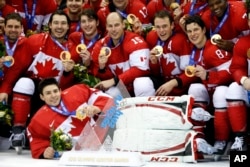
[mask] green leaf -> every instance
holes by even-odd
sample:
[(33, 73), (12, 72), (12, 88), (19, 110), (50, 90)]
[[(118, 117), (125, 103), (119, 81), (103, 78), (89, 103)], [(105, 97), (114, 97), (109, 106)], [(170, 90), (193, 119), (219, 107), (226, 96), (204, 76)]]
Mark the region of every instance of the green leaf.
[(0, 117), (0, 124), (3, 125), (7, 125), (12, 126), (12, 122), (14, 114), (13, 111), (12, 111), (10, 106), (2, 103), (1, 101), (0, 104), (0, 114), (1, 112)]
[(78, 82), (83, 83), (91, 87), (93, 87), (98, 83), (100, 82), (100, 79), (95, 77), (95, 76), (88, 74), (88, 70), (87, 67), (84, 66), (79, 64), (76, 64), (74, 67), (73, 71), (74, 75)]

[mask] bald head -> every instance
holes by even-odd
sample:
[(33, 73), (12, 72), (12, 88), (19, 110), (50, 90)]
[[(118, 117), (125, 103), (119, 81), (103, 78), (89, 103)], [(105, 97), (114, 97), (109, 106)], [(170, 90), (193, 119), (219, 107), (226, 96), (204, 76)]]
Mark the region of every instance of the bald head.
[(123, 19), (120, 14), (119, 14), (115, 12), (111, 12), (107, 17), (106, 22), (106, 28), (109, 35), (112, 39), (114, 44), (119, 43), (119, 39), (123, 36), (125, 25), (123, 21)]
[(122, 17), (119, 13), (115, 12), (110, 12), (112, 13), (109, 13), (106, 19), (106, 24), (107, 24), (111, 23), (115, 21), (116, 22), (121, 22), (122, 23), (123, 22), (123, 18)]

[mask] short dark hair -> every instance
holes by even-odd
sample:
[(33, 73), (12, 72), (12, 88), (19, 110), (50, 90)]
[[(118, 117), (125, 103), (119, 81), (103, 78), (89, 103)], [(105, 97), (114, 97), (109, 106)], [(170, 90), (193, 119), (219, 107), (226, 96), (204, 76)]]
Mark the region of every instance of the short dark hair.
[(203, 30), (205, 28), (205, 24), (201, 17), (198, 15), (191, 15), (186, 18), (185, 19), (185, 31), (186, 29), (188, 24), (194, 23), (198, 24)]
[(12, 13), (7, 14), (4, 18), (6, 20), (4, 22), (6, 26), (8, 20), (18, 20), (16, 21), (20, 22), (21, 26), (22, 24), (22, 18), (19, 13), (14, 12)]
[(54, 78), (46, 78), (42, 80), (39, 82), (38, 88), (39, 94), (43, 94), (43, 90), (46, 86), (51, 85), (55, 85), (59, 88), (60, 88), (59, 85), (58, 81)]
[[(66, 17), (67, 21), (67, 22), (70, 28), (70, 26), (71, 22), (69, 16), (62, 10), (57, 10), (53, 13), (52, 13), (49, 19), (48, 25), (49, 24), (51, 24), (53, 20), (54, 15), (61, 15)], [(50, 34), (51, 32), (50, 27), (49, 29)], [(68, 30), (67, 34), (68, 34), (69, 30)]]
[(80, 17), (83, 16), (87, 16), (89, 18), (93, 19), (97, 21), (98, 19), (97, 12), (95, 12), (95, 10), (91, 8), (85, 8), (87, 9), (83, 9), (81, 13)]
[(174, 20), (171, 14), (166, 10), (161, 10), (157, 12), (156, 12), (153, 19), (155, 21), (156, 18), (167, 18), (165, 17), (169, 18), (170, 23), (174, 22)]

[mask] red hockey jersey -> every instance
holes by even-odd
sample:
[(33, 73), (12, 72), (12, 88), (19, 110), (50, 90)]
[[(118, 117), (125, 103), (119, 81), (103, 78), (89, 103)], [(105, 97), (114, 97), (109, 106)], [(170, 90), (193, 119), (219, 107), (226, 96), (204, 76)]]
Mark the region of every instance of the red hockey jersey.
[[(27, 129), (27, 135), (30, 141), (31, 153), (33, 158), (39, 158), (39, 157), (50, 144), (51, 129), (58, 130), (60, 129), (67, 133), (71, 134), (74, 139), (77, 139), (83, 129), (85, 125), (90, 119), (87, 117), (82, 121), (76, 118), (75, 115), (67, 116), (58, 113), (52, 110), (48, 105), (43, 105), (45, 106), (41, 107), (33, 117)], [(74, 112), (81, 105), (85, 103), (88, 105), (93, 105), (98, 106), (104, 113), (108, 109), (108, 105), (114, 104), (113, 103), (112, 99), (107, 95), (95, 89), (90, 88), (83, 84), (79, 84), (71, 87), (63, 91), (61, 99), (64, 103), (66, 107), (69, 112)]]

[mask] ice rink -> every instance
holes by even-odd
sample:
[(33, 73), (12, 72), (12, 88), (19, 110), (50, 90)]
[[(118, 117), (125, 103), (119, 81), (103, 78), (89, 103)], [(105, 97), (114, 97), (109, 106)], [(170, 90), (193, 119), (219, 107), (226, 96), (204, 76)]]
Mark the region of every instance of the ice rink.
[[(23, 151), (21, 155), (17, 155), (15, 151), (16, 150), (11, 149), (10, 150), (2, 151), (0, 153), (0, 167), (58, 167), (62, 167), (62, 165), (59, 165), (59, 160), (48, 160), (34, 159), (32, 158), (29, 150), (23, 150)], [(185, 163), (173, 162), (145, 163), (147, 164), (142, 167), (191, 167), (227, 167), (231, 166), (228, 159), (224, 159), (220, 161), (215, 162), (210, 157), (206, 157), (206, 159), (198, 162), (196, 163)]]

